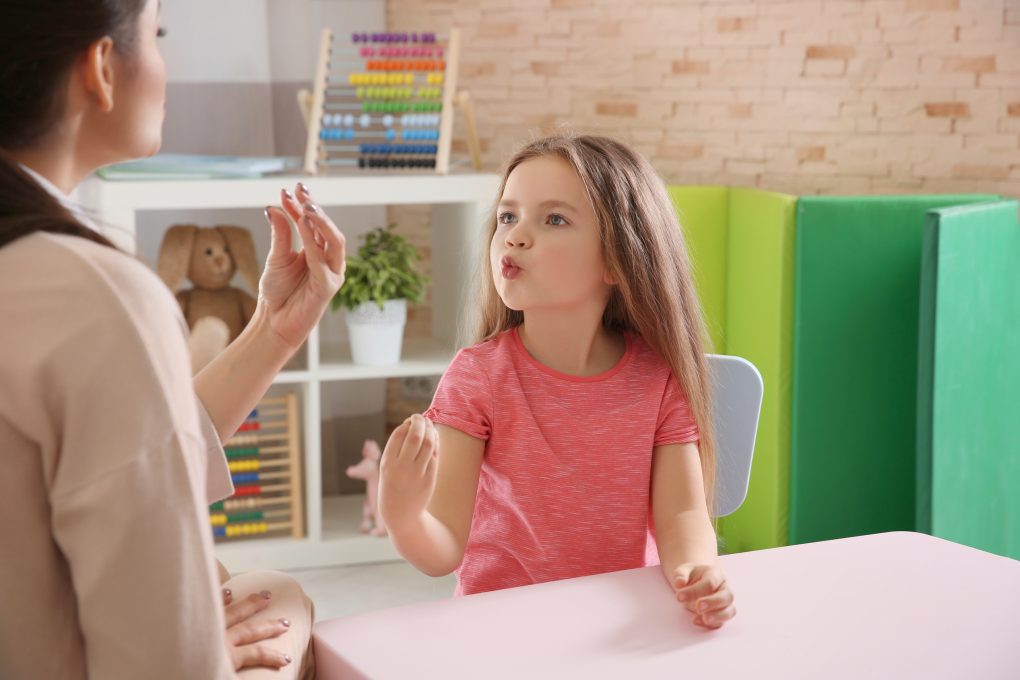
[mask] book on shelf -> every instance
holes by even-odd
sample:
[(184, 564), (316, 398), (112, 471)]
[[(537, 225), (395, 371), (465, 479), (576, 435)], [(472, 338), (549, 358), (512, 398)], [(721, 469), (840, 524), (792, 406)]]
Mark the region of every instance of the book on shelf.
[(235, 156), (167, 153), (137, 160), (107, 166), (98, 170), (96, 175), (105, 180), (207, 179), (228, 178), (258, 178), (268, 174), (284, 172), (299, 168), (301, 164), (299, 157), (247, 156)]

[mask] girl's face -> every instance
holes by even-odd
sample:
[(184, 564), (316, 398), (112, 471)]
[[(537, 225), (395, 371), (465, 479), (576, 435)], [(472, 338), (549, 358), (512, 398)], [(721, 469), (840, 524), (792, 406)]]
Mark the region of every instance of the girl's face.
[(603, 259), (601, 242), (595, 216), (580, 179), (570, 164), (557, 156), (547, 155), (526, 160), (516, 167), (508, 177), (497, 211), (497, 225), (490, 244), (490, 259), (496, 290), (507, 307), (516, 311), (560, 310), (565, 311), (595, 304), (605, 305), (609, 298), (610, 282)]
[(97, 133), (100, 143), (104, 148), (99, 152), (107, 158), (100, 159), (103, 164), (153, 155), (159, 150), (166, 98), (166, 69), (157, 44), (160, 29), (159, 0), (148, 0), (143, 11), (139, 15), (133, 44), (122, 52), (114, 51), (114, 108), (105, 116)]

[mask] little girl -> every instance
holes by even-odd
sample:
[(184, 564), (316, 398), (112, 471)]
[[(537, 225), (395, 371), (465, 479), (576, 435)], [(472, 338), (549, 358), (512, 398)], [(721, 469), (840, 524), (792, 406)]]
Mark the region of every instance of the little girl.
[(694, 613), (694, 624), (716, 629), (734, 616), (733, 597), (717, 564), (716, 537), (710, 517), (715, 466), (703, 322), (678, 221), (662, 183), (646, 159), (612, 139), (588, 136), (556, 136), (528, 144), (509, 161), (488, 231), (488, 254), (475, 344), (459, 352), (441, 380), (430, 410), (399, 425), (387, 443), (381, 463), (380, 509), (398, 551), (427, 575), (445, 575), (457, 569), (459, 595), (639, 567), (659, 562), (679, 601)]

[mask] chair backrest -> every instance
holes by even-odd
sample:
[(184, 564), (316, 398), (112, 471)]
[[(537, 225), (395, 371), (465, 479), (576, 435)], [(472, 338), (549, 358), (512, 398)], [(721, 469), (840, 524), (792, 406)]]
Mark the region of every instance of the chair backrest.
[(708, 354), (709, 367), (713, 380), (713, 404), (717, 457), (717, 469), (714, 516), (721, 517), (735, 512), (746, 498), (756, 435), (763, 393), (763, 380), (756, 367), (742, 357)]

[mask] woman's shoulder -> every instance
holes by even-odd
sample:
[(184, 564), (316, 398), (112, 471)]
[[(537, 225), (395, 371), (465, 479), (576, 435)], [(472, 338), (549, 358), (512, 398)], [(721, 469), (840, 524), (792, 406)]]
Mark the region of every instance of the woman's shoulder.
[(18, 290), (25, 304), (36, 305), (55, 302), (58, 295), (62, 313), (75, 312), (85, 315), (148, 325), (164, 325), (181, 314), (172, 294), (154, 272), (132, 256), (119, 250), (76, 236), (43, 232), (35, 232), (0, 249), (0, 259), (7, 261), (0, 268), (12, 282), (18, 282)]

